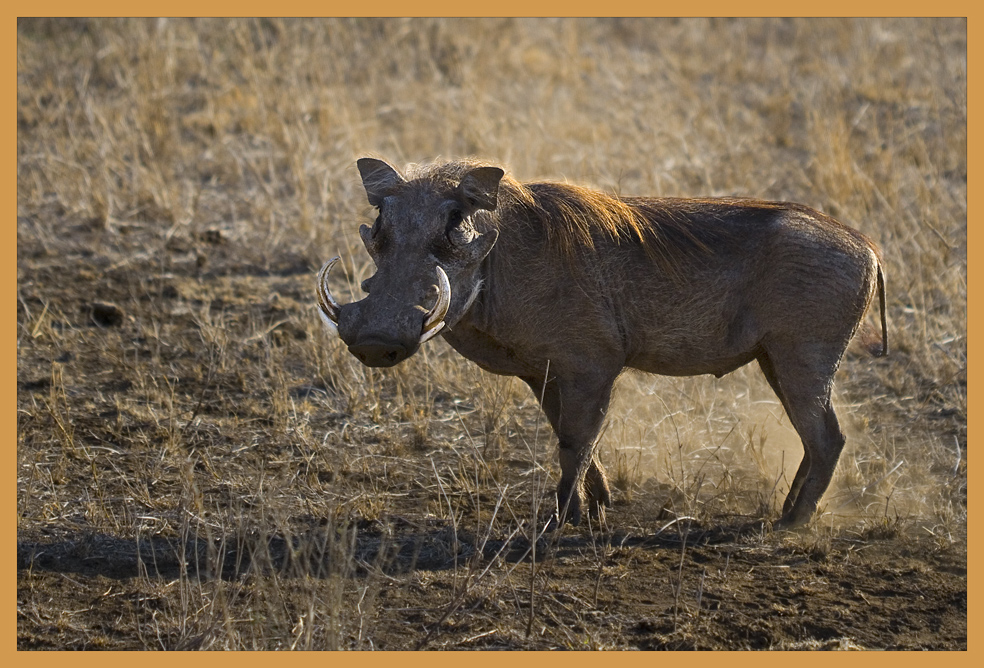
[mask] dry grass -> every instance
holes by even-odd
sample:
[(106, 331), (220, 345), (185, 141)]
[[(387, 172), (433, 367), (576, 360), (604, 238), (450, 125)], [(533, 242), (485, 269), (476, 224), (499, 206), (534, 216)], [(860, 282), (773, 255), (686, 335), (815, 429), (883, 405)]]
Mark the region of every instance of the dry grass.
[[(394, 370), (367, 370), (323, 332), (313, 309), (313, 273), (327, 255), (343, 256), (331, 289), (342, 300), (354, 299), (373, 268), (356, 232), (369, 213), (353, 161), (369, 153), (398, 163), (469, 154), (502, 161), (519, 179), (555, 178), (631, 195), (742, 195), (804, 202), (862, 230), (881, 246), (887, 271), (891, 356), (883, 360), (852, 350), (838, 378), (837, 405), (850, 441), (819, 519), (805, 535), (747, 537), (735, 548), (750, 558), (828, 559), (872, 539), (905, 546), (928, 536), (940, 552), (966, 545), (967, 179), (966, 21), (957, 20), (21, 20), (18, 25), (18, 621), (20, 647), (165, 648), (576, 648), (757, 646), (760, 641), (716, 632), (705, 591), (734, 586), (728, 567), (703, 573), (684, 558), (694, 549), (684, 538), (661, 545), (673, 555), (659, 586), (672, 600), (670, 623), (643, 629), (653, 640), (635, 643), (624, 614), (595, 612), (638, 563), (661, 564), (652, 554), (625, 557), (633, 542), (775, 514), (803, 450), (758, 369), (747, 368), (720, 380), (623, 376), (601, 447), (616, 484), (617, 505), (603, 527), (538, 540), (556, 476), (553, 438), (525, 385), (484, 374), (437, 340)], [(815, 646), (794, 635), (762, 637), (766, 646)], [(88, 609), (58, 606), (83, 592)]]

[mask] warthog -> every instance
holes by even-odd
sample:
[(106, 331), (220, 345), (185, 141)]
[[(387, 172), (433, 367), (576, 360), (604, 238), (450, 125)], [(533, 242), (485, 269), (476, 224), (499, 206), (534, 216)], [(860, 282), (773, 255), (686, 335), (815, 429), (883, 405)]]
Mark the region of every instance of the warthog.
[(365, 366), (384, 367), (398, 364), (439, 332), (455, 350), (489, 372), (520, 377), (533, 390), (558, 437), (562, 476), (556, 493), (562, 519), (578, 524), (585, 500), (593, 510), (610, 503), (610, 487), (594, 449), (616, 379), (626, 366), (661, 375), (725, 374), (756, 360), (802, 440), (805, 454), (787, 494), (778, 527), (807, 523), (828, 486), (845, 441), (830, 400), (834, 374), (877, 289), (881, 303), (882, 355), (887, 352), (884, 279), (878, 252), (870, 239), (824, 214), (799, 204), (730, 198), (714, 199), (616, 197), (573, 185), (545, 182), (519, 183), (496, 166), (471, 160), (409, 167), (405, 176), (381, 160), (362, 158), (357, 163), (369, 201), (379, 212), (373, 226), (361, 225), (360, 235), (378, 271), (361, 285), (368, 297), (341, 307), (329, 294), (326, 279), (335, 259), (325, 264), (317, 278), (321, 317)]

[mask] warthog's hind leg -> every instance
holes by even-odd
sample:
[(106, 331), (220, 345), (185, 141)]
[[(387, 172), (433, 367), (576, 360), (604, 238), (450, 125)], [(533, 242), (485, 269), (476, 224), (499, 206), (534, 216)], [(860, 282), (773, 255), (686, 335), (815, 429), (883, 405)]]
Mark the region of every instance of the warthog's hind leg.
[(600, 515), (604, 507), (611, 505), (611, 494), (610, 489), (605, 471), (597, 457), (594, 453), (584, 478), (584, 488), (585, 498), (588, 503), (589, 512), (593, 515)]
[(782, 403), (804, 446), (804, 455), (789, 490), (777, 528), (789, 528), (809, 522), (830, 482), (845, 442), (830, 400), (833, 378), (843, 350), (836, 346), (826, 347), (816, 345), (770, 351), (759, 356), (759, 363), (766, 377)]

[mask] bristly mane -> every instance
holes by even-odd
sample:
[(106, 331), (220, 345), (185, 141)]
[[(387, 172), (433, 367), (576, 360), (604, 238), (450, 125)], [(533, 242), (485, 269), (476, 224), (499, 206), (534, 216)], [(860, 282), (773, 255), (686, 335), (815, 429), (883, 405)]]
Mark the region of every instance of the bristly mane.
[[(492, 216), (492, 222), (500, 228), (511, 223), (524, 222), (541, 230), (550, 244), (565, 256), (572, 256), (582, 249), (593, 249), (598, 235), (617, 242), (633, 241), (644, 244), (651, 235), (650, 225), (629, 206), (618, 199), (594, 190), (562, 183), (521, 183), (506, 173), (499, 183), (497, 215)], [(440, 190), (452, 191), (468, 171), (483, 166), (499, 166), (492, 163), (469, 159), (407, 166), (407, 179), (421, 181)]]
[[(619, 197), (580, 186), (550, 182), (521, 183), (506, 173), (500, 181), (496, 213), (487, 219), (505, 233), (507, 226), (526, 225), (544, 236), (548, 245), (564, 259), (573, 262), (594, 250), (597, 243), (636, 244), (671, 274), (675, 274), (679, 263), (683, 258), (709, 254), (715, 245), (737, 233), (727, 219), (742, 207), (747, 215), (751, 209), (769, 217), (784, 204), (744, 199), (694, 199)], [(481, 166), (497, 166), (492, 163), (469, 159), (407, 166), (407, 179), (446, 192), (450, 196), (466, 172)], [(705, 224), (709, 219), (719, 219), (722, 224)]]

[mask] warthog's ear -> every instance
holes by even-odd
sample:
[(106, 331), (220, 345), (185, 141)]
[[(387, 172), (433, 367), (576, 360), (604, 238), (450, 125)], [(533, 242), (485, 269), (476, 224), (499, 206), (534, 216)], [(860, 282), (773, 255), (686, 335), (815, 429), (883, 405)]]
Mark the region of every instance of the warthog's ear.
[(497, 194), (500, 181), (504, 174), (503, 170), (497, 167), (479, 167), (470, 171), (464, 176), (457, 189), (458, 198), (466, 207), (465, 215), (469, 215), (478, 209), (494, 210), (497, 205)]
[(405, 182), (402, 176), (392, 167), (383, 161), (371, 158), (360, 158), (357, 163), (368, 198), (369, 202), (372, 206), (379, 206), (392, 187)]

